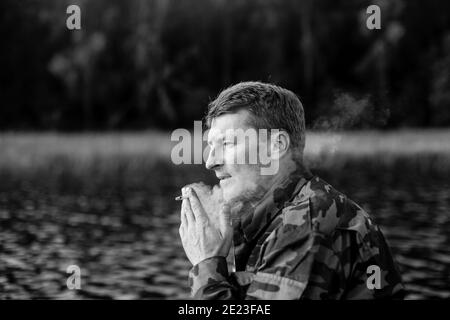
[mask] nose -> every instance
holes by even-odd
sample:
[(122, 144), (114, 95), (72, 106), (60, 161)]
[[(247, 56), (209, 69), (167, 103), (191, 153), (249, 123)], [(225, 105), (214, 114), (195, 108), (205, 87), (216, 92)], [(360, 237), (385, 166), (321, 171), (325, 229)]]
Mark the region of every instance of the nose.
[(215, 147), (210, 147), (210, 149), (207, 160), (205, 166), (207, 169), (211, 170), (215, 170), (219, 168), (219, 167), (223, 165), (223, 156), (222, 152), (217, 152)]

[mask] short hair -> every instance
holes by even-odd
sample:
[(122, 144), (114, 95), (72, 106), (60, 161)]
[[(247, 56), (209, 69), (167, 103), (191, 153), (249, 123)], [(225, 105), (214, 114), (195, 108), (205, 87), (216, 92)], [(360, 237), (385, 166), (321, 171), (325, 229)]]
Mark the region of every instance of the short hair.
[(205, 117), (206, 126), (209, 128), (213, 119), (223, 114), (236, 112), (240, 110), (248, 110), (251, 116), (248, 121), (248, 124), (256, 129), (277, 129), (284, 130), (289, 134), (292, 147), (302, 156), (305, 144), (305, 127), (304, 110), (302, 104), (297, 96), (291, 91), (275, 85), (261, 82), (242, 82), (227, 88), (220, 93), (214, 100), (209, 103), (207, 113)]

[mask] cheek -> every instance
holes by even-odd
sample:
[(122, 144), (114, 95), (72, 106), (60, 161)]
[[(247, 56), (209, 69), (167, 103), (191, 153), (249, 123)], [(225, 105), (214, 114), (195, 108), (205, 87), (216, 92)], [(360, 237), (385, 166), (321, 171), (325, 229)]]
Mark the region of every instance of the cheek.
[(228, 165), (241, 165), (246, 162), (247, 162), (245, 156), (245, 150), (239, 146), (236, 146), (232, 147), (225, 147), (223, 150), (223, 155), (224, 163)]
[(223, 158), (225, 163), (230, 164), (249, 165), (253, 165), (258, 164), (259, 157), (258, 154), (258, 144), (252, 143), (250, 145), (246, 143), (241, 143), (233, 147), (225, 148), (223, 150)]
[(235, 164), (236, 161), (235, 160), (236, 151), (235, 148), (224, 148), (223, 151), (223, 155), (224, 163), (227, 164)]
[(237, 179), (235, 182), (234, 188), (236, 192), (241, 192), (244, 190), (252, 190), (256, 188), (259, 182), (259, 175), (258, 175), (255, 167), (247, 165), (242, 165), (244, 166), (239, 166), (239, 171), (237, 171)]

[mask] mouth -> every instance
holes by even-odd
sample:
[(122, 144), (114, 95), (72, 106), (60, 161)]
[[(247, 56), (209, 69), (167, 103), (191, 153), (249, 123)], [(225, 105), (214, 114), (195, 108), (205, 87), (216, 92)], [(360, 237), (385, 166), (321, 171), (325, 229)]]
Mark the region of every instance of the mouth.
[(219, 179), (221, 184), (226, 181), (230, 178), (231, 178), (231, 176), (225, 175), (221, 176), (218, 176), (218, 180)]

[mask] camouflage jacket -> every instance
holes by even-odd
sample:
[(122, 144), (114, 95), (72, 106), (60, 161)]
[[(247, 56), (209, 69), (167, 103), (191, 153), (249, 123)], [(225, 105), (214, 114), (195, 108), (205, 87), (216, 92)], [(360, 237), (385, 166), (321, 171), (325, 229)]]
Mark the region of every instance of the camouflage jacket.
[(306, 171), (295, 173), (282, 183), (275, 186), (262, 199), (259, 204), (234, 220), (234, 246), (231, 251), (235, 266), (235, 270), (229, 267), (224, 257), (214, 257), (204, 260), (192, 268), (189, 273), (189, 283), (193, 297), (199, 299), (354, 299), (403, 298), (404, 291), (400, 276), (387, 244), (379, 228), (361, 207), (318, 177)]

